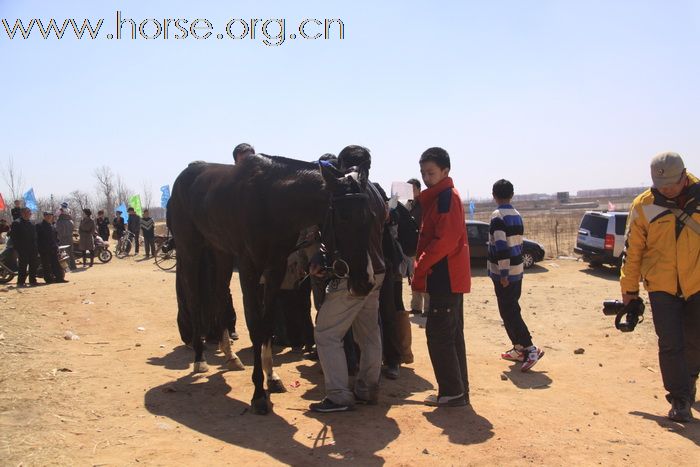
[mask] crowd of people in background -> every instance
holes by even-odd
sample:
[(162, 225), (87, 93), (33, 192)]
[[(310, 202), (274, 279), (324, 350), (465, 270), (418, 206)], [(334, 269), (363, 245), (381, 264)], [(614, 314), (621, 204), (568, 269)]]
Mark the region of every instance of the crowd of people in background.
[(101, 247), (105, 247), (110, 238), (110, 225), (113, 226), (113, 239), (117, 241), (128, 231), (134, 236), (135, 254), (139, 254), (139, 238), (142, 234), (145, 247), (145, 259), (155, 257), (155, 221), (149, 214), (149, 210), (145, 209), (141, 218), (132, 207), (128, 208), (128, 224), (124, 220), (120, 211), (116, 210), (114, 219), (110, 222), (103, 209), (98, 211), (97, 218), (93, 219), (92, 210), (88, 208), (82, 209), (80, 220), (77, 224), (66, 201), (55, 211), (42, 211), (42, 221), (32, 222), (33, 213), (30, 208), (22, 206), (22, 200), (15, 200), (11, 210), (12, 224), (0, 217), (0, 237), (6, 245), (2, 253), (2, 258), (5, 265), (17, 274), (17, 288), (38, 285), (37, 276), (43, 277), (45, 284), (69, 282), (65, 276), (66, 272), (60, 261), (65, 256), (68, 271), (76, 271), (78, 267), (76, 262), (77, 256), (82, 257), (82, 268), (93, 267), (96, 254)]

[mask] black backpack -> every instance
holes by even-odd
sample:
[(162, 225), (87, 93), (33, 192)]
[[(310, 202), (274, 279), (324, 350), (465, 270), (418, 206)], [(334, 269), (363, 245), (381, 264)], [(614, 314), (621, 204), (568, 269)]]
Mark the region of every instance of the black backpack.
[(419, 227), (416, 221), (405, 206), (399, 202), (394, 210), (398, 216), (397, 224), (398, 228), (398, 241), (405, 255), (412, 258), (416, 254), (419, 232)]

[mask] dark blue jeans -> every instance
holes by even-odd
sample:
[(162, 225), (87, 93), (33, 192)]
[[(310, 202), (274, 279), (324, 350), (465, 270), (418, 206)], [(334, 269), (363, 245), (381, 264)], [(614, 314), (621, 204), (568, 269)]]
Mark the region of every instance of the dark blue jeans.
[(693, 387), (696, 383), (700, 369), (700, 292), (686, 299), (663, 292), (650, 292), (649, 296), (652, 310), (653, 321), (658, 339), (660, 368), (665, 389), (668, 391), (667, 400), (690, 400)]
[(507, 334), (513, 345), (520, 345), (526, 348), (533, 345), (531, 336), (528, 328), (521, 316), (521, 308), (519, 304), (522, 288), (522, 281), (509, 282), (508, 287), (503, 287), (498, 279), (491, 277), (494, 285), (500, 315), (503, 321)]

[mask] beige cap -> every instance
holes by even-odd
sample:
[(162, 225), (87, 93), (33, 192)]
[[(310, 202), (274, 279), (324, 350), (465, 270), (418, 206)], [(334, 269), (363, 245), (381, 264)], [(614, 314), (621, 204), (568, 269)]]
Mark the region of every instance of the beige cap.
[(678, 183), (685, 168), (684, 163), (680, 155), (674, 152), (664, 152), (656, 155), (651, 162), (651, 175), (654, 187), (659, 188), (664, 186), (671, 185)]

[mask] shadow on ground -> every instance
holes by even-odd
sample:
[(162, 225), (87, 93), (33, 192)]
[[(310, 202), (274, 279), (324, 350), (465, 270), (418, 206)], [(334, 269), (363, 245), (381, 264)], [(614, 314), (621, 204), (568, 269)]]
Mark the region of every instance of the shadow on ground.
[[(463, 445), (469, 445), (483, 443), (494, 436), (493, 425), (485, 418), (477, 414), (471, 405), (465, 407), (443, 408), (436, 408), (432, 411), (423, 413), (423, 415), (431, 424), (442, 429), (443, 433), (447, 435), (451, 443)], [(426, 446), (429, 446), (429, 442), (425, 441)]]
[(524, 275), (537, 274), (545, 273), (549, 272), (549, 269), (539, 264), (535, 264), (529, 268), (524, 270)]
[[(303, 416), (318, 420), (323, 426), (317, 433), (307, 434), (313, 445), (309, 447), (293, 439), (298, 428), (272, 411), (266, 417), (251, 414), (247, 400), (252, 394), (252, 384), (234, 390), (225, 380), (223, 371), (206, 375), (189, 374), (178, 379), (155, 387), (146, 392), (144, 399), (145, 407), (152, 414), (169, 418), (179, 424), (232, 445), (265, 453), (280, 462), (295, 465), (346, 463), (350, 461), (360, 465), (384, 465), (386, 461), (378, 454), (401, 434), (398, 423), (387, 414), (392, 406), (410, 404), (423, 406), (421, 402), (408, 399), (415, 394), (432, 388), (432, 384), (418, 375), (409, 367), (402, 367), (400, 378), (395, 381), (382, 379), (379, 402), (376, 406), (356, 406), (354, 411), (343, 413), (319, 414), (304, 410)], [(444, 430), (452, 442), (463, 444), (482, 442), (491, 437), (491, 424), (468, 408), (463, 410), (459, 408), (443, 414), (439, 412), (424, 414), (430, 421)], [(307, 361), (296, 366), (300, 376), (314, 386), (300, 397), (308, 401), (317, 401), (323, 398), (323, 375), (318, 364)], [(171, 369), (185, 369), (191, 365), (192, 350), (180, 345), (164, 357), (151, 357), (147, 363)], [(243, 355), (251, 353), (249, 348), (238, 351)], [(278, 361), (290, 353), (275, 356)], [(212, 365), (216, 362), (211, 356), (207, 358)], [(298, 355), (290, 354), (290, 358), (299, 359)], [(224, 359), (216, 355), (216, 361)]]
[[(250, 413), (248, 403), (239, 399), (250, 397), (252, 393), (252, 387), (247, 386), (238, 390), (239, 394), (231, 394), (232, 389), (223, 376), (223, 371), (208, 375), (198, 376), (186, 375), (173, 382), (164, 384), (150, 389), (144, 396), (145, 407), (152, 414), (169, 418), (175, 422), (203, 434), (232, 445), (265, 453), (280, 462), (294, 465), (307, 464), (323, 457), (322, 454), (301, 444), (292, 438), (298, 429), (273, 412), (265, 416), (258, 416)], [(323, 458), (323, 464), (331, 464), (335, 460), (331, 458)]]
[(603, 266), (598, 266), (594, 267), (589, 267), (581, 269), (581, 272), (599, 278), (611, 281), (616, 281), (616, 282), (620, 280), (620, 271), (618, 268)]
[[(361, 465), (383, 465), (385, 460), (376, 454), (399, 436), (400, 432), (397, 422), (386, 415), (391, 404), (381, 401), (378, 406), (359, 406), (352, 412), (328, 414), (303, 413), (307, 416), (318, 420), (324, 426), (316, 433), (307, 435), (313, 442), (313, 446), (309, 447), (293, 439), (298, 428), (275, 413), (274, 409), (266, 416), (255, 415), (250, 412), (248, 403), (240, 399), (251, 397), (252, 386), (237, 389), (235, 395), (221, 372), (208, 375), (186, 375), (177, 380), (154, 387), (145, 394), (144, 401), (146, 409), (152, 414), (169, 418), (177, 423), (234, 446), (261, 452), (285, 464), (298, 465), (320, 464), (330, 465), (352, 461)], [(370, 429), (373, 436), (366, 436)]]
[(693, 442), (698, 446), (700, 446), (700, 423), (696, 420), (686, 424), (678, 423), (670, 420), (666, 417), (637, 411), (634, 411), (629, 414), (648, 420), (655, 422), (661, 427), (669, 431), (684, 437)]
[(520, 371), (520, 364), (514, 364), (510, 366), (508, 370), (503, 372), (503, 375), (517, 387), (521, 389), (549, 389), (553, 381), (548, 375), (546, 371), (540, 372), (532, 370), (525, 372)]

